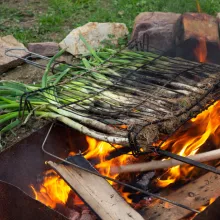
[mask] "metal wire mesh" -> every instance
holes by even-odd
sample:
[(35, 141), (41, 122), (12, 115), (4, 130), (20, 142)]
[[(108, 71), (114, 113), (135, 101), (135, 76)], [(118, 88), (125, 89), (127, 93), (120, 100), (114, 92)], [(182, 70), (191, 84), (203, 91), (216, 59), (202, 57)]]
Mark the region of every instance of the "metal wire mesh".
[[(219, 86), (220, 80), (218, 72), (220, 66), (209, 64), (192, 62), (179, 58), (175, 58), (159, 55), (155, 53), (148, 53), (136, 52), (140, 57), (129, 55), (129, 63), (124, 63), (120, 62), (119, 58), (125, 56), (124, 50), (122, 50), (107, 59), (100, 65), (93, 68), (88, 68), (82, 67), (85, 71), (78, 75), (73, 72), (71, 76), (66, 80), (57, 85), (48, 87), (24, 94), (21, 98), (20, 110), (32, 110), (31, 103), (35, 98), (41, 99), (49, 103), (59, 109), (63, 109), (70, 112), (85, 118), (89, 118), (120, 129), (126, 131), (134, 154), (140, 154), (142, 145), (138, 138), (141, 134), (144, 128), (179, 117), (184, 114), (188, 115), (182, 119), (181, 123), (185, 122), (191, 117), (199, 113), (206, 105), (209, 101), (220, 98), (218, 97), (208, 96)], [(93, 75), (94, 72), (99, 73), (107, 77), (109, 79), (97, 80)], [(72, 82), (84, 83), (83, 89), (78, 89)], [(59, 67), (59, 62), (54, 62), (53, 71), (56, 71)], [(74, 69), (77, 64), (66, 64)], [(193, 113), (189, 114), (192, 108), (196, 110)], [(75, 99), (71, 102), (73, 95)], [(113, 70), (117, 70), (117, 75)], [(137, 45), (133, 44), (135, 49)]]

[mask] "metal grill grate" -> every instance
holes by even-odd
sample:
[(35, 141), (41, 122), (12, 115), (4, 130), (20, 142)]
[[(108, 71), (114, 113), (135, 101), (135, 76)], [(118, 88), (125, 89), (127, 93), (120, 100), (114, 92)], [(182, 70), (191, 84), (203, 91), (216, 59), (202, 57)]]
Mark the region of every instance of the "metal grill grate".
[[(101, 65), (88, 68), (83, 67), (78, 63), (74, 64), (64, 64), (73, 70), (63, 82), (35, 91), (24, 94), (21, 98), (21, 105), (20, 110), (31, 110), (31, 104), (35, 97), (47, 102), (58, 109), (62, 109), (75, 114), (78, 118), (93, 119), (106, 125), (117, 128), (119, 136), (128, 137), (134, 154), (139, 154), (144, 146), (147, 152), (146, 144), (149, 147), (158, 137), (158, 133), (172, 134), (178, 126), (200, 112), (211, 101), (220, 99), (217, 97), (213, 98), (213, 92), (219, 85), (220, 77), (218, 72), (220, 67), (216, 65), (198, 63), (189, 61), (179, 58), (173, 58), (146, 52), (145, 53), (136, 51), (132, 54), (128, 55), (126, 50), (121, 50), (104, 61)], [(162, 124), (164, 121), (176, 121), (172, 127)], [(52, 69), (56, 72), (59, 68), (59, 62), (55, 62)], [(104, 77), (97, 80), (94, 72)], [(123, 63), (121, 59), (127, 56), (127, 62)], [(115, 140), (115, 143), (124, 144), (119, 141)], [(77, 74), (78, 69), (84, 71)], [(70, 101), (73, 96), (74, 100)]]

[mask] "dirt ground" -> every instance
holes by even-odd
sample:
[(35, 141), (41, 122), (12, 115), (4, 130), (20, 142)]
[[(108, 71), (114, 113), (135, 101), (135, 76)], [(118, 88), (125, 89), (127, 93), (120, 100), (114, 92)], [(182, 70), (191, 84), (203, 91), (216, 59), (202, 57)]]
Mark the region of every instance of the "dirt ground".
[[(40, 81), (43, 75), (44, 72), (45, 71), (34, 66), (28, 64), (24, 64), (20, 66), (19, 66), (14, 69), (10, 70), (4, 74), (0, 75), (0, 80), (14, 80), (28, 84), (32, 84)], [(43, 64), (44, 62), (40, 60), (36, 62)]]
[[(27, 124), (17, 128), (12, 131), (7, 133), (4, 137), (0, 137), (0, 151), (5, 149), (11, 146), (24, 138), (28, 136), (48, 123), (48, 121), (47, 120), (31, 118), (33, 119), (29, 120)], [(41, 80), (44, 73), (44, 70), (38, 68), (32, 65), (24, 63), (23, 65), (19, 66), (14, 69), (10, 70), (4, 74), (0, 76), (0, 80), (10, 80), (17, 81), (28, 84), (39, 83)], [(72, 59), (72, 55), (68, 54), (64, 54), (63, 56), (59, 58), (59, 61), (65, 61), (69, 63), (70, 63)], [(35, 60), (35, 62), (46, 65), (45, 61), (41, 60)]]

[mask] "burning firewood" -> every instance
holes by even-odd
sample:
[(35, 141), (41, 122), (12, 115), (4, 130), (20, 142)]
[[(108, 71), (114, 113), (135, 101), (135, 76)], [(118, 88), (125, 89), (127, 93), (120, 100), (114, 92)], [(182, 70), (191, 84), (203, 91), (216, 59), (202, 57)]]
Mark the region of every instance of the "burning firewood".
[[(191, 182), (175, 191), (171, 192), (168, 196), (164, 196), (168, 199), (174, 200), (182, 204), (198, 210), (202, 206), (207, 204), (212, 197), (217, 198), (220, 194), (220, 190), (219, 186), (220, 182), (220, 178), (219, 175), (210, 172), (201, 177), (196, 180)], [(145, 213), (147, 217), (147, 219), (152, 220), (161, 220), (168, 219), (177, 220), (181, 219), (190, 214), (190, 211), (177, 207), (170, 205), (170, 204), (158, 202), (156, 201), (155, 203), (149, 206)], [(220, 167), (217, 168), (220, 169)]]
[[(122, 219), (126, 220), (130, 219), (139, 220), (143, 220), (140, 214), (133, 209), (112, 187), (106, 180), (100, 177), (75, 167), (67, 165), (61, 164), (57, 164), (51, 161), (47, 163), (69, 184), (71, 188), (79, 194), (79, 195), (91, 208), (101, 219), (109, 220), (116, 219)], [(80, 155), (76, 155), (74, 159), (79, 165), (83, 163), (86, 168), (95, 171), (87, 161)], [(83, 213), (86, 214), (86, 212)]]

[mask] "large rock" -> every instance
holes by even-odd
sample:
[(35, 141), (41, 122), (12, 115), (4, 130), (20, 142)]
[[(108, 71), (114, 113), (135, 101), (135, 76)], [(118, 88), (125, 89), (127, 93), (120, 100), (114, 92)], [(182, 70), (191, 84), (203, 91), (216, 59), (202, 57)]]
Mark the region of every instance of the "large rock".
[[(23, 61), (17, 58), (13, 57), (9, 57), (5, 55), (5, 50), (11, 48), (24, 48), (26, 49), (24, 45), (16, 40), (12, 35), (8, 35), (0, 38), (0, 74), (5, 72), (9, 69), (13, 68), (23, 63)], [(21, 50), (19, 51), (13, 52), (11, 52), (17, 54), (15, 55), (19, 57), (23, 57), (27, 56), (27, 53), (25, 51)]]
[(220, 64), (219, 36), (218, 18), (206, 14), (200, 13), (185, 13), (180, 17), (176, 23), (174, 30), (175, 42), (178, 47), (176, 47), (176, 56), (182, 57), (186, 59), (193, 60), (201, 62), (207, 62), (213, 63)]
[(57, 52), (58, 54), (59, 49), (59, 45), (55, 42), (41, 42), (39, 43), (29, 43), (28, 45), (28, 49), (31, 53), (32, 52), (45, 56), (54, 56)]
[(155, 50), (165, 51), (169, 50), (173, 45), (174, 44), (173, 35), (173, 29), (174, 25), (179, 17), (180, 17), (180, 14), (173, 13), (155, 12), (143, 12), (138, 15), (135, 19), (132, 35), (131, 40), (135, 43), (140, 42), (139, 46), (140, 46), (142, 50), (146, 50), (150, 47), (150, 50), (157, 49)]
[(116, 44), (117, 44), (119, 38), (123, 37), (128, 34), (128, 30), (125, 24), (119, 23), (105, 23), (89, 22), (83, 26), (75, 29), (70, 32), (63, 41), (59, 44), (62, 49), (67, 47), (67, 51), (73, 55), (89, 53), (84, 43), (80, 40), (79, 35), (81, 34), (85, 39), (91, 47), (96, 48), (100, 46), (102, 41), (107, 40), (111, 40), (111, 43)]
[(175, 26), (175, 40), (177, 45), (178, 45), (191, 38), (204, 38), (209, 42), (218, 42), (219, 40), (219, 34), (217, 18), (214, 17), (206, 14), (200, 13), (184, 13), (178, 20)]

